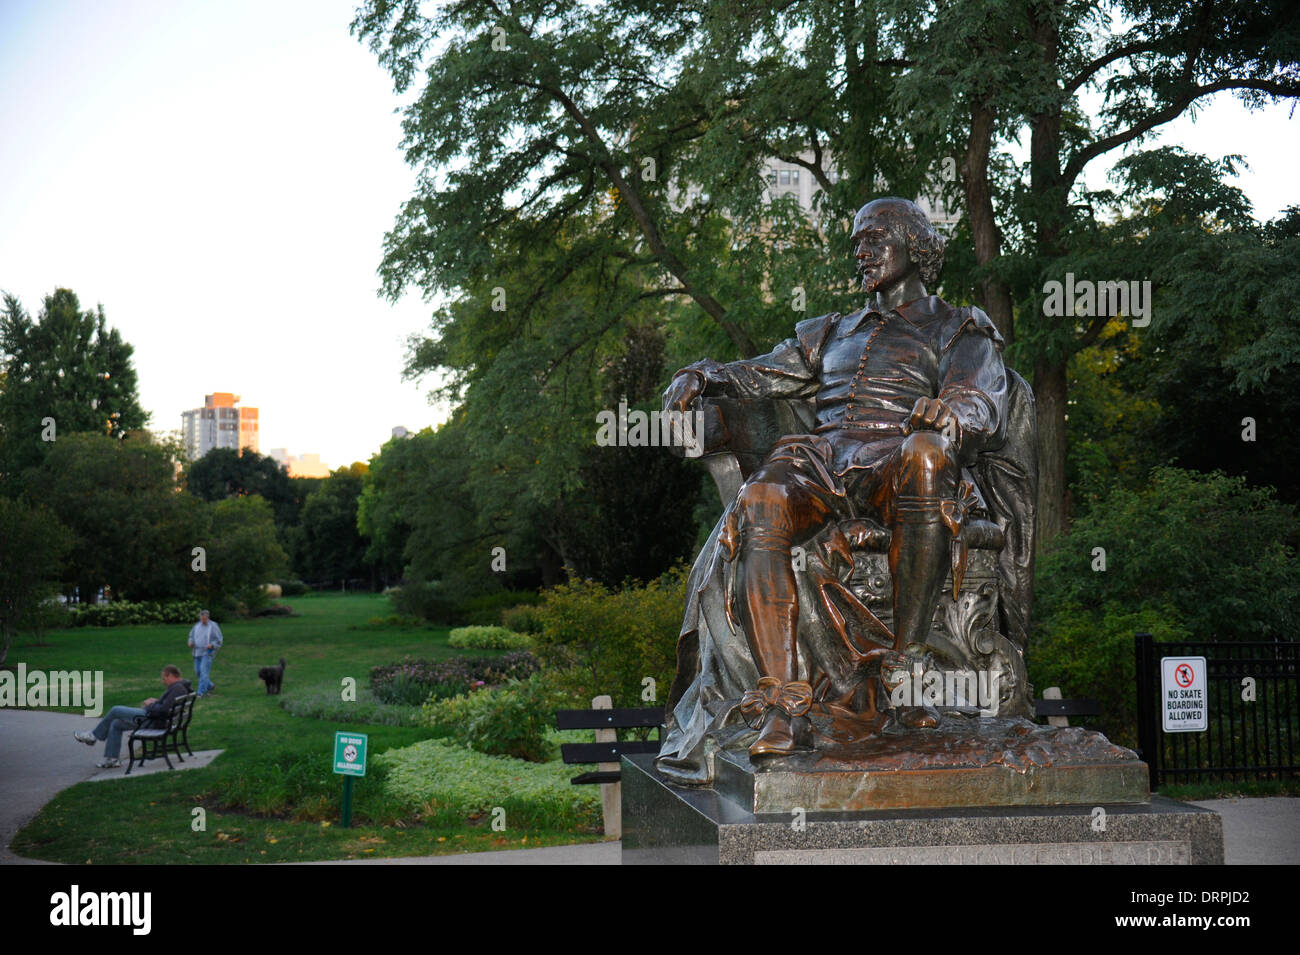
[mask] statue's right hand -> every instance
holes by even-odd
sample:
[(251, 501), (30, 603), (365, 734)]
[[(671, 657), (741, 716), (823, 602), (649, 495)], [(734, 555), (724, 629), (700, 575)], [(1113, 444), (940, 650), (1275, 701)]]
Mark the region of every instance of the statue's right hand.
[(664, 394), (664, 406), (665, 410), (687, 411), (694, 400), (703, 393), (705, 384), (704, 376), (700, 372), (692, 370), (686, 370), (678, 373)]

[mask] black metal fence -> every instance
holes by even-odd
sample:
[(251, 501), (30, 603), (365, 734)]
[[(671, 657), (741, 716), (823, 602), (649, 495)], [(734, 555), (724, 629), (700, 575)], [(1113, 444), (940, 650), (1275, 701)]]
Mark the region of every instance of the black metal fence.
[[(1222, 781), (1277, 780), (1300, 776), (1297, 746), (1300, 741), (1300, 642), (1155, 642), (1149, 633), (1138, 633), (1135, 640), (1139, 745), (1143, 759), (1148, 763), (1152, 790), (1164, 784)], [(1161, 663), (1162, 657), (1205, 657), (1207, 676), (1207, 727), (1204, 731), (1167, 732), (1162, 728)]]

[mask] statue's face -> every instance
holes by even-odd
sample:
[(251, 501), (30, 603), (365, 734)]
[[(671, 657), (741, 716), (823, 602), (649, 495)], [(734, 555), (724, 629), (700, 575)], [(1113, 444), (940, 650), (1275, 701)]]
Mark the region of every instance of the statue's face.
[(863, 291), (868, 293), (885, 292), (906, 280), (918, 268), (909, 255), (906, 242), (896, 227), (889, 206), (874, 207), (870, 204), (861, 210), (855, 220), (852, 240)]

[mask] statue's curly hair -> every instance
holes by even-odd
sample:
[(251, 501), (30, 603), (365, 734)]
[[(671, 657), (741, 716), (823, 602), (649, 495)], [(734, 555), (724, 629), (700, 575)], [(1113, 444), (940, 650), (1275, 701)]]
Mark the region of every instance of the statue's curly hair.
[(899, 237), (905, 239), (909, 257), (918, 264), (921, 281), (930, 289), (937, 281), (943, 265), (945, 240), (933, 227), (925, 214), (915, 202), (897, 197), (882, 197), (865, 204), (856, 216), (861, 216), (870, 206), (888, 204), (891, 223)]

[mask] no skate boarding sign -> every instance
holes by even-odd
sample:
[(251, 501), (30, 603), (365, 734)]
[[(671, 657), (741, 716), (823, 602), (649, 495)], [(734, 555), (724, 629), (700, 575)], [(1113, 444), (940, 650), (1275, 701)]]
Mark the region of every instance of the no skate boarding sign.
[(1162, 669), (1161, 694), (1163, 717), (1163, 728), (1165, 732), (1187, 732), (1206, 731), (1208, 724), (1207, 670), (1205, 657), (1166, 657), (1161, 660)]

